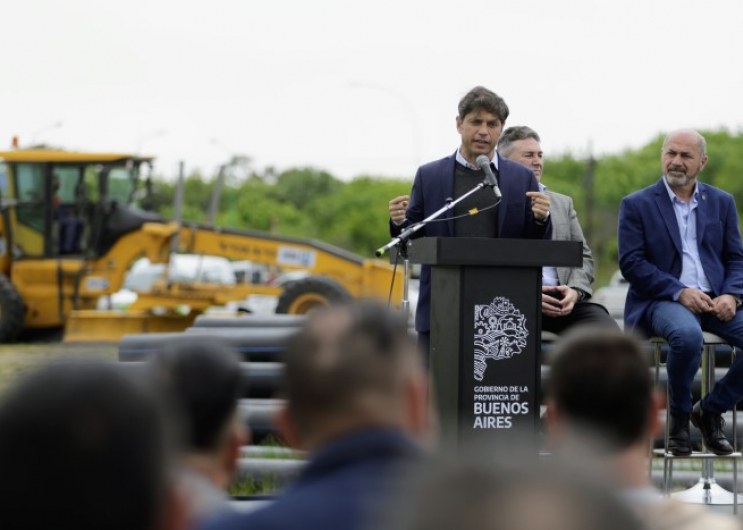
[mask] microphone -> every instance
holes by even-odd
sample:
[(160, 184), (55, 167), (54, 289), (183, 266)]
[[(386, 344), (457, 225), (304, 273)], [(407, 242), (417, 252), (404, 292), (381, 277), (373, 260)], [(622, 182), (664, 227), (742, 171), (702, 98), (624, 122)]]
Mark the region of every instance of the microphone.
[(496, 177), (495, 176), (490, 165), (491, 163), (490, 159), (485, 155), (481, 155), (476, 158), (476, 162), (479, 167), (485, 172), (485, 183), (492, 188), (496, 198), (501, 200), (501, 192), (498, 186)]

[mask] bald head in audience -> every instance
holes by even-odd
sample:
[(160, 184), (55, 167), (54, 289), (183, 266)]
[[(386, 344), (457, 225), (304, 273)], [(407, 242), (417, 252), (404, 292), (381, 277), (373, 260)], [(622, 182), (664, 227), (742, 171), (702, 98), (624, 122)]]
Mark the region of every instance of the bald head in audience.
[(284, 385), (287, 406), (279, 421), (281, 431), (298, 446), (311, 450), (336, 437), (355, 430), (367, 428), (393, 428), (402, 430), (420, 441), (429, 442), (432, 435), (432, 424), (427, 401), (427, 382), (420, 356), (408, 331), (407, 322), (387, 309), (371, 302), (337, 306), (311, 316), (305, 326), (293, 339), (287, 351)]

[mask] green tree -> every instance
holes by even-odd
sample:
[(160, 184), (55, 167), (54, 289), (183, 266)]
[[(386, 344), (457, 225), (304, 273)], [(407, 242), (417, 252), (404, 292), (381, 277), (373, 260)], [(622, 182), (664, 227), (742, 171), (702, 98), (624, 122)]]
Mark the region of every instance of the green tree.
[(328, 242), (348, 249), (368, 257), (373, 256), (373, 252), (389, 240), (389, 216), (388, 205), (390, 198), (410, 192), (411, 183), (407, 181), (377, 178), (369, 176), (363, 176), (355, 179), (342, 187), (335, 195), (318, 198), (308, 205), (307, 213), (312, 219), (317, 229), (318, 237)]
[(316, 198), (324, 196), (331, 196), (339, 191), (344, 184), (327, 172), (310, 168), (302, 168), (289, 170), (279, 175), (276, 186), (276, 195), (279, 200), (286, 202), (301, 210), (309, 203)]
[[(261, 174), (254, 171), (236, 186), (225, 186), (216, 222), (218, 226), (249, 229), (320, 240), (369, 257), (373, 255), (373, 251), (389, 240), (387, 203), (392, 197), (410, 192), (411, 180), (380, 178), (368, 175), (358, 177), (349, 182), (340, 181), (326, 171), (307, 167), (288, 170), (277, 176), (272, 168)], [(545, 183), (549, 189), (572, 196), (582, 224), (591, 234), (590, 244), (597, 263), (597, 285), (603, 284), (617, 268), (617, 217), (621, 200), (626, 195), (656, 182), (660, 177), (660, 150), (664, 136), (658, 135), (641, 148), (597, 157), (591, 174), (588, 162), (567, 153), (545, 162)], [(709, 163), (699, 179), (733, 193), (739, 207), (743, 207), (743, 132), (734, 133), (727, 130), (702, 131), (708, 142)], [(213, 185), (196, 172), (187, 177), (183, 210), (185, 220), (204, 221), (209, 206)], [(172, 219), (175, 184), (158, 179), (154, 183), (154, 202), (156, 211)], [(592, 176), (593, 206), (587, 205), (590, 174)]]

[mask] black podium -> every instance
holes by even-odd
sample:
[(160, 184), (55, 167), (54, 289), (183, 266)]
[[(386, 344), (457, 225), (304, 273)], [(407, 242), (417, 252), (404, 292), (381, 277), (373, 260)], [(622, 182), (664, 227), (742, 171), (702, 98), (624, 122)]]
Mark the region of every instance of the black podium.
[(540, 399), (541, 268), (545, 266), (582, 267), (582, 244), (578, 242), (516, 239), (452, 238), (420, 238), (410, 242), (409, 255), (411, 262), (432, 265), (431, 290), (431, 371), (433, 395), (439, 413), (443, 450), (456, 452), (516, 448), (536, 452)]

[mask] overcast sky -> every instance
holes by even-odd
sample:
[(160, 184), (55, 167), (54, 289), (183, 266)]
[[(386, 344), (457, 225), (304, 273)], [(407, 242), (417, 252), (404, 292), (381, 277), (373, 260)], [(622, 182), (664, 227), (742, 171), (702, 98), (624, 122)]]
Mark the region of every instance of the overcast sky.
[(0, 107), (0, 148), (6, 148), (15, 134), (23, 144), (44, 142), (69, 149), (141, 152), (157, 156), (159, 173), (174, 176), (179, 160), (210, 173), (233, 154), (248, 154), (257, 168), (315, 166), (346, 180), (364, 174), (412, 178), (418, 164), (448, 155), (459, 145), (455, 122), (457, 100), (472, 87), (481, 83), (504, 97), (512, 112), (506, 125), (528, 124), (540, 132), (547, 157), (568, 151), (584, 157), (590, 144), (597, 155), (642, 145), (661, 132), (683, 126), (743, 130), (743, 3), (739, 0), (623, 0), (539, 0), (506, 2), (498, 0), (209, 0), (2, 0)]

